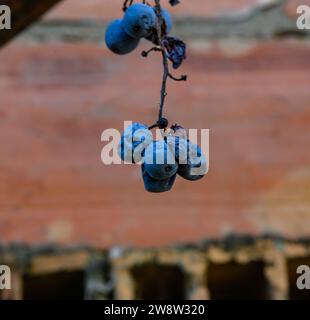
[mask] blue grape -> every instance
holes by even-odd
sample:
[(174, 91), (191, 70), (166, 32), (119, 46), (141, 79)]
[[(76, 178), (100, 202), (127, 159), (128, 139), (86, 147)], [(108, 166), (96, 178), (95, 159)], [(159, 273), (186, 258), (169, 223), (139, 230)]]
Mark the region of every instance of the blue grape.
[(118, 148), (118, 153), (121, 159), (129, 163), (137, 163), (141, 161), (145, 151), (145, 149), (153, 140), (152, 133), (148, 129), (146, 125), (138, 123), (134, 123), (128, 127), (127, 127), (121, 138)]
[(149, 36), (152, 30), (156, 25), (156, 15), (152, 7), (141, 3), (138, 3), (131, 6), (126, 10), (123, 21), (123, 26), (125, 31), (132, 37), (138, 39)]
[(107, 28), (105, 36), (105, 41), (107, 46), (113, 53), (121, 55), (127, 54), (133, 51), (138, 46), (139, 42), (139, 40), (131, 37), (124, 31), (122, 24), (122, 20), (119, 19), (112, 22), (111, 22)]
[(145, 153), (143, 160), (145, 170), (151, 178), (158, 180), (164, 180), (170, 178), (177, 173), (178, 169), (178, 165), (175, 160), (175, 156), (173, 150), (170, 150), (165, 140), (161, 140), (159, 141), (155, 141), (146, 148)]
[(177, 175), (175, 174), (169, 178), (163, 180), (159, 180), (155, 179), (150, 176), (145, 168), (145, 166), (143, 163), (142, 168), (142, 174), (145, 188), (148, 192), (155, 193), (159, 193), (166, 192), (171, 190), (174, 184)]
[(174, 142), (176, 162), (179, 164), (178, 169), (178, 175), (187, 180), (196, 181), (202, 179), (207, 172), (207, 161), (205, 157), (202, 153), (201, 149), (199, 146), (192, 143), (188, 140), (178, 137), (172, 137), (168, 142), (172, 147)]
[[(200, 169), (203, 168), (205, 166), (204, 164), (206, 161), (204, 157), (203, 158), (202, 162), (196, 165), (189, 163), (191, 164), (183, 165), (179, 165), (178, 175), (187, 180), (192, 181), (197, 181), (203, 178), (205, 175), (206, 174), (205, 169)], [(198, 172), (202, 172), (202, 174), (198, 174)], [(197, 171), (197, 174), (195, 174), (195, 171)]]

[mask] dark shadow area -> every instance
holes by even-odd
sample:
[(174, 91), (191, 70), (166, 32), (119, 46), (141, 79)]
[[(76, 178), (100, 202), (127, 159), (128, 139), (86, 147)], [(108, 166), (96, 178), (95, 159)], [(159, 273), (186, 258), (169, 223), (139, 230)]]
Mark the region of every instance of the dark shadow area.
[(56, 300), (54, 299), (63, 300), (82, 300), (84, 297), (84, 272), (80, 271), (75, 271), (73, 272), (59, 272), (50, 274), (38, 275), (25, 275), (23, 283), (24, 283), (24, 290), (23, 294), (25, 300)]
[(226, 264), (215, 264), (211, 263), (208, 268), (207, 281), (207, 285), (210, 291), (211, 300), (221, 300), (232, 299), (236, 300), (243, 299), (249, 300), (264, 299), (269, 299), (269, 288), (267, 280), (264, 274), (264, 263), (260, 261), (241, 264), (235, 262), (231, 262)]
[(131, 271), (134, 282), (135, 288), (135, 299), (148, 300), (154, 299), (159, 300), (168, 300), (175, 299), (180, 300), (185, 299), (185, 278), (183, 273), (180, 267), (171, 265), (172, 266), (163, 266), (155, 264), (146, 264), (141, 266), (133, 267)]
[(298, 258), (290, 259), (287, 261), (287, 265), (289, 282), (289, 298), (293, 300), (310, 300), (310, 290), (304, 289), (302, 290), (298, 289), (296, 282), (298, 277), (302, 275), (301, 274), (297, 274), (297, 268), (301, 265), (303, 265), (310, 266), (310, 257), (306, 257), (308, 258)]

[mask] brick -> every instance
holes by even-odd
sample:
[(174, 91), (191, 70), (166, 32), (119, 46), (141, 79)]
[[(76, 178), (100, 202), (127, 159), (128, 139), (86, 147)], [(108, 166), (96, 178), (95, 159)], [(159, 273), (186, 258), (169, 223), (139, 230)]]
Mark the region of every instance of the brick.
[(32, 259), (30, 268), (29, 272), (33, 275), (34, 274), (42, 274), (53, 273), (65, 270), (68, 271), (84, 269), (87, 265), (90, 259), (89, 253), (81, 251), (81, 252), (70, 253), (62, 254), (57, 254), (53, 255), (49, 254), (43, 255), (38, 255)]
[[(0, 169), (1, 238), (4, 243), (16, 241), (34, 244), (54, 240), (64, 244), (86, 243), (105, 248), (115, 245), (157, 246), (180, 242), (195, 242), (203, 238), (220, 237), (233, 233), (258, 235), (269, 231), (292, 237), (308, 236), (310, 231), (309, 198), (306, 192), (309, 185), (309, 118), (310, 47), (302, 42), (289, 40), (252, 43), (246, 50), (231, 54), (215, 41), (206, 49), (189, 47), (189, 57), (181, 72), (190, 74), (188, 83), (169, 83), (169, 95), (167, 101), (167, 115), (171, 122), (178, 122), (189, 128), (211, 128), (211, 171), (203, 181), (192, 183), (178, 179), (174, 191), (157, 197), (144, 191), (138, 167), (124, 166), (105, 167), (100, 160), (102, 145), (100, 137), (103, 130), (112, 127), (121, 129), (126, 119), (152, 124), (157, 114), (158, 94), (161, 76), (160, 59), (153, 55), (147, 60), (140, 58), (139, 53), (119, 58), (93, 44), (60, 44), (28, 45), (16, 43), (10, 45), (0, 53), (5, 64), (0, 64), (0, 91), (5, 92), (0, 103), (0, 144), (1, 150)], [(60, 220), (70, 226), (70, 232), (60, 233), (50, 232)]]
[[(90, 0), (86, 2), (82, 0), (66, 0), (54, 10), (47, 15), (46, 19), (103, 19), (108, 20), (122, 16), (122, 1), (108, 0), (103, 1), (97, 0)], [(194, 16), (198, 17), (205, 16), (210, 16), (212, 17), (237, 11), (243, 10), (257, 3), (259, 0), (219, 0), (215, 2), (211, 0), (202, 0), (188, 1), (184, 0), (181, 4), (170, 9), (172, 13), (179, 17), (182, 16)], [(163, 6), (169, 7), (166, 1), (162, 1)]]

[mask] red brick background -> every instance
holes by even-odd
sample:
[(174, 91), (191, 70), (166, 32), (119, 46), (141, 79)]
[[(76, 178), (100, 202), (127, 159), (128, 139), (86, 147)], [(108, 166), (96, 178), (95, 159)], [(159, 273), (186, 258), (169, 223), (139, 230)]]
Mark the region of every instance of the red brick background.
[[(86, 1), (82, 0), (67, 0), (59, 5), (54, 11), (49, 13), (48, 18), (65, 19), (109, 19), (119, 17), (122, 15), (122, 9), (123, 0), (90, 0)], [(197, 0), (193, 1), (187, 0), (183, 0), (182, 4), (174, 7), (170, 9), (173, 14), (177, 16), (215, 16), (228, 13), (234, 10), (242, 10), (251, 6), (259, 2), (259, 0), (219, 0), (215, 1), (209, 0)], [(169, 8), (168, 0), (162, 1), (163, 6)]]
[[(158, 195), (148, 194), (144, 190), (139, 167), (125, 166), (103, 166), (100, 155), (103, 144), (100, 139), (103, 130), (111, 127), (121, 129), (125, 119), (151, 124), (156, 117), (161, 75), (160, 60), (155, 54), (146, 60), (141, 58), (138, 51), (126, 57), (113, 56), (106, 48), (95, 44), (37, 43), (14, 42), (1, 51), (0, 78), (0, 233), (1, 241), (6, 243), (18, 241), (30, 243), (58, 242), (67, 244), (86, 243), (102, 247), (121, 245), (155, 246), (222, 236), (230, 232), (257, 234), (272, 232), (291, 237), (310, 236), (310, 153), (309, 148), (310, 102), (310, 47), (307, 41), (290, 39), (263, 41), (238, 39), (229, 41), (193, 42), (189, 44), (188, 59), (180, 72), (189, 74), (188, 83), (168, 83), (167, 115), (171, 122), (178, 122), (189, 128), (211, 128), (210, 172), (204, 180), (194, 183), (178, 179), (172, 192)], [(93, 1), (67, 0), (45, 18), (60, 19), (109, 18), (119, 15), (119, 1)], [(183, 5), (172, 10), (178, 15), (216, 15), (226, 11), (245, 7), (254, 1), (185, 1)]]

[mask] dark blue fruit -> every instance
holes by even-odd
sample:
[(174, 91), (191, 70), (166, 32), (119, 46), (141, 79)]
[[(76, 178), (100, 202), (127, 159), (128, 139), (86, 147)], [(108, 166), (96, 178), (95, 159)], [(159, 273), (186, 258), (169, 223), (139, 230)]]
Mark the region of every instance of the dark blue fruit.
[(151, 177), (146, 170), (144, 165), (142, 165), (142, 174), (145, 188), (148, 192), (155, 193), (160, 193), (170, 191), (172, 188), (176, 179), (176, 174), (175, 174), (171, 177), (167, 179), (161, 180), (157, 180)]
[(180, 67), (184, 59), (186, 59), (186, 44), (181, 40), (177, 38), (173, 37), (167, 37), (164, 42), (164, 45), (166, 49), (168, 58), (172, 63), (174, 69), (176, 69)]
[(207, 172), (207, 161), (201, 150), (199, 146), (192, 143), (188, 140), (183, 139), (179, 137), (175, 137), (175, 151), (176, 161), (179, 163), (178, 174), (186, 180), (195, 181), (202, 179)]
[(175, 155), (176, 162), (179, 164), (187, 164), (188, 162), (188, 156), (189, 144), (188, 140), (178, 136), (174, 137), (175, 136), (170, 136), (169, 138), (168, 136), (167, 142), (171, 150), (173, 150)]
[(112, 22), (111, 22), (107, 28), (105, 36), (105, 41), (107, 46), (113, 53), (121, 55), (127, 54), (133, 51), (138, 46), (139, 42), (139, 40), (132, 37), (127, 34), (124, 30), (122, 24), (122, 20), (116, 20)]
[(144, 167), (149, 176), (157, 180), (165, 180), (171, 177), (177, 173), (178, 169), (178, 165), (175, 160), (174, 151), (169, 148), (167, 144), (163, 139), (159, 141), (155, 141), (148, 146), (145, 151), (145, 154), (143, 158)]
[(152, 7), (141, 3), (136, 3), (128, 8), (125, 13), (123, 21), (123, 25), (125, 32), (132, 37), (138, 39), (149, 36), (152, 30), (156, 25), (156, 15)]
[(121, 138), (118, 148), (118, 152), (121, 159), (129, 163), (137, 163), (141, 161), (144, 154), (145, 149), (153, 140), (152, 133), (148, 129), (146, 125), (138, 123), (134, 123), (127, 127)]
[[(206, 172), (204, 168), (204, 164), (202, 162), (202, 167), (201, 164), (197, 165), (190, 164), (186, 165), (179, 165), (179, 167), (178, 174), (183, 178), (190, 181), (196, 181), (201, 179), (205, 176)], [(199, 174), (200, 171), (203, 174)]]

